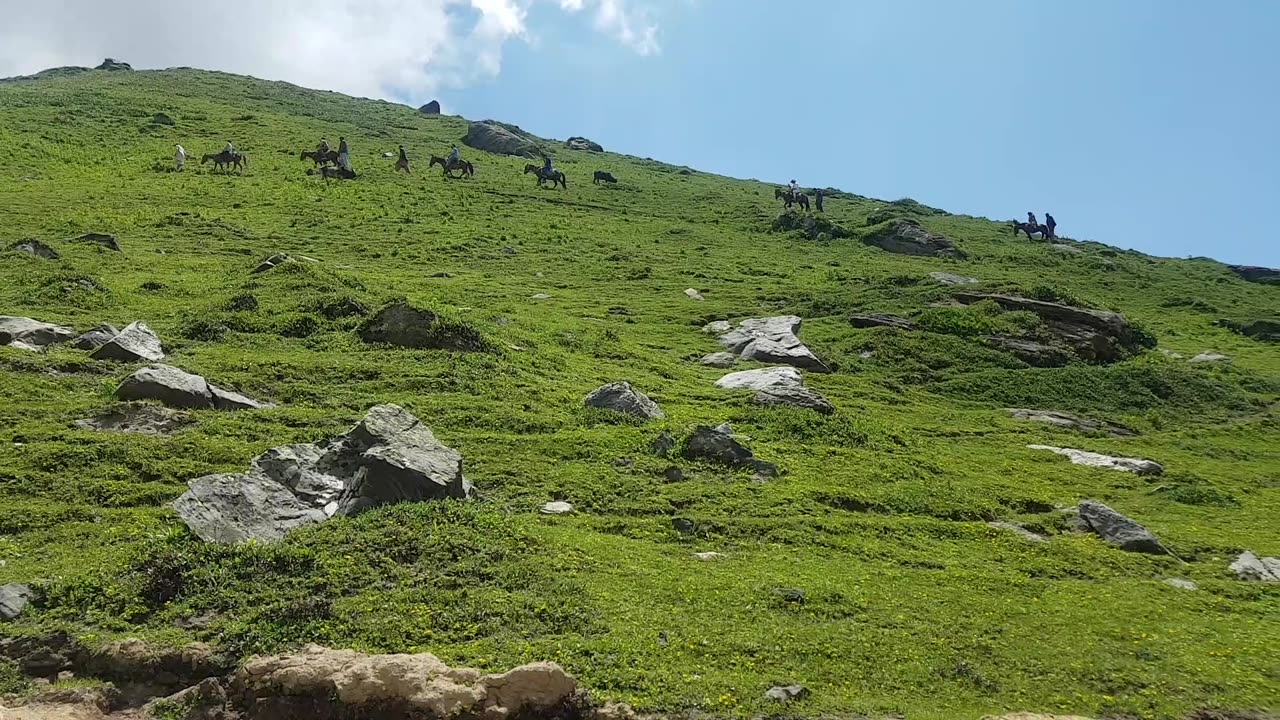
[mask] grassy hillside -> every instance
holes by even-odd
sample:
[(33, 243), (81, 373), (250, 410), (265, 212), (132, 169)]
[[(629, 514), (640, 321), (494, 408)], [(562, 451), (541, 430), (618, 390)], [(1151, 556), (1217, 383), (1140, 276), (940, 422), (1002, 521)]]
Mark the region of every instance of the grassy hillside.
[[(647, 709), (745, 717), (772, 711), (762, 693), (774, 683), (804, 683), (813, 693), (788, 713), (943, 718), (1016, 710), (1173, 719), (1199, 707), (1280, 708), (1280, 587), (1236, 581), (1226, 566), (1242, 550), (1280, 556), (1280, 350), (1214, 323), (1276, 317), (1280, 287), (1245, 283), (1213, 260), (1169, 260), (1082, 242), (1074, 253), (1011, 237), (1006, 224), (843, 194), (827, 200), (827, 217), (855, 235), (835, 241), (769, 231), (780, 210), (768, 185), (691, 172), (653, 160), (556, 150), (569, 190), (537, 190), (520, 160), (467, 150), (478, 176), (446, 183), (423, 162), (463, 136), (465, 120), (213, 72), (86, 73), (0, 84), (0, 247), (37, 237), (61, 253), (56, 261), (0, 250), (0, 312), (86, 328), (144, 320), (166, 341), (167, 362), (279, 405), (259, 412), (196, 412), (193, 427), (167, 438), (78, 430), (72, 421), (111, 404), (111, 390), (133, 369), (60, 346), (42, 354), (0, 347), (0, 579), (33, 583), (39, 599), (8, 632), (66, 630), (91, 642), (134, 634), (176, 644), (198, 638), (244, 656), (313, 642), (378, 651), (421, 651), (488, 669), (539, 659), (560, 661), (599, 695)], [(276, 546), (209, 546), (191, 537), (166, 504), (203, 473), (240, 471), (265, 448), (340, 435), (375, 403), (403, 404), (463, 455), (479, 501), (391, 507), (297, 532)], [(989, 307), (933, 307), (952, 291), (928, 278), (936, 270), (980, 278), (981, 287), (1116, 309), (1157, 339), (1159, 347), (1117, 364), (1035, 369), (977, 339), (1027, 319)], [(699, 328), (708, 321), (787, 313), (805, 318), (801, 338), (836, 372), (805, 376), (837, 409), (833, 415), (753, 407), (749, 394), (719, 390), (699, 358), (720, 348)], [(324, 309), (351, 298), (371, 310), (400, 297), (471, 327), (492, 342), (492, 352), (452, 353), (367, 347), (355, 336), (360, 317), (329, 319)], [(723, 468), (680, 461), (687, 479), (672, 484), (648, 446), (658, 434), (726, 422), (782, 474), (765, 484)], [(1068, 529), (1056, 506), (1096, 497), (1149, 526), (1177, 557), (1129, 554)], [(859, 241), (869, 222), (902, 215), (954, 240), (968, 260), (895, 256)], [(609, 380), (627, 380), (659, 402), (668, 419), (641, 424), (583, 410), (583, 395)], [(1072, 411), (1134, 427), (1137, 437), (1090, 436), (1009, 419), (1005, 406)], [(321, 138), (349, 138), (358, 181), (324, 184), (297, 157)], [(247, 173), (170, 172), (173, 145), (214, 153), (229, 138), (251, 156)], [(1157, 479), (1075, 465), (1032, 442), (1158, 460), (1167, 470)], [(922, 330), (852, 329), (851, 312), (912, 314)], [(1018, 520), (1052, 537), (1038, 545), (986, 525), (992, 520)], [(253, 275), (249, 270), (276, 251), (319, 259)], [(123, 252), (64, 241), (89, 230), (117, 235)], [(414, 176), (397, 175), (384, 153), (403, 143), (418, 165)], [(574, 515), (542, 517), (536, 509), (554, 498), (572, 502)], [(1209, 349), (1233, 360), (1193, 365), (1186, 358)], [(590, 185), (593, 170), (612, 171), (617, 187)], [(1173, 576), (1196, 581), (1195, 593), (1164, 585)], [(777, 588), (802, 588), (804, 603), (786, 602)], [(672, 529), (675, 517), (693, 521), (692, 536)]]

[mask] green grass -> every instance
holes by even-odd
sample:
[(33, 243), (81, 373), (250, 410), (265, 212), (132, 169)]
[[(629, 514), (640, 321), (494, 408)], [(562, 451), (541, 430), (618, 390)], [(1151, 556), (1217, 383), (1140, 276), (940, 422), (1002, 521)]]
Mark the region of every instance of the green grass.
[[(319, 642), (376, 651), (425, 651), (492, 670), (543, 658), (561, 662), (598, 695), (649, 710), (747, 717), (771, 710), (761, 696), (775, 682), (802, 682), (814, 692), (790, 711), (801, 716), (905, 713), (914, 718), (957, 718), (1013, 709), (1173, 719), (1196, 707), (1280, 707), (1280, 588), (1235, 582), (1225, 566), (1241, 549), (1280, 555), (1280, 351), (1214, 323), (1275, 317), (1280, 288), (1244, 283), (1215, 261), (1163, 259), (1086, 242), (1075, 256), (1012, 237), (1006, 223), (948, 214), (909, 200), (887, 203), (839, 192), (827, 197), (827, 218), (851, 236), (771, 230), (779, 209), (769, 185), (697, 173), (651, 160), (556, 150), (569, 190), (539, 190), (521, 171), (525, 160), (464, 152), (478, 167), (474, 180), (444, 182), (422, 162), (465, 134), (464, 120), (212, 72), (177, 71), (73, 75), (0, 85), (2, 246), (28, 236), (56, 246), (58, 262), (0, 251), (0, 312), (77, 326), (144, 320), (164, 338), (172, 363), (279, 406), (245, 413), (196, 412), (197, 424), (170, 438), (94, 434), (71, 423), (104, 406), (128, 368), (58, 347), (43, 356), (0, 347), (0, 578), (34, 583), (40, 597), (10, 632), (69, 631), (91, 642), (133, 634), (173, 643), (202, 639), (242, 655)], [(462, 454), (480, 501), (389, 508), (303, 530), (274, 546), (209, 547), (190, 537), (167, 506), (194, 476), (238, 470), (270, 446), (334, 437), (383, 402), (402, 403)], [(927, 278), (935, 269), (976, 277), (988, 289), (1121, 311), (1172, 352), (1224, 351), (1229, 366), (1193, 365), (1150, 350), (1116, 365), (1034, 369), (979, 342), (989, 332), (1036, 331), (1037, 319), (987, 306), (935, 307), (950, 291)], [(711, 385), (720, 374), (696, 362), (716, 344), (698, 329), (708, 320), (793, 312), (805, 317), (802, 339), (837, 372), (807, 377), (838, 409), (834, 415), (763, 409)], [(729, 421), (782, 476), (763, 485), (727, 469), (684, 462), (687, 480), (669, 484), (648, 446), (658, 433)], [(373, 309), (401, 298), (434, 311), (483, 347), (469, 354), (368, 347), (349, 303)], [(1182, 559), (1125, 554), (1089, 537), (1070, 535), (1049, 509), (1097, 497), (1146, 524)], [(898, 216), (955, 240), (966, 262), (892, 255), (861, 243), (867, 232)], [(583, 410), (583, 395), (607, 381), (627, 380), (660, 402), (669, 419), (643, 425)], [(1135, 438), (1088, 437), (1008, 419), (1009, 405), (1078, 411), (1140, 429)], [(1169, 471), (1158, 479), (1077, 467), (1029, 442), (1158, 459)], [(350, 138), (358, 181), (324, 184), (296, 159), (321, 136)], [(230, 139), (251, 156), (245, 175), (168, 171), (174, 142), (197, 157)], [(921, 331), (853, 330), (844, 318), (854, 311), (912, 315)], [(1056, 536), (1035, 546), (984, 524), (1010, 518)], [(91, 230), (116, 234), (124, 252), (62, 241)], [(279, 251), (319, 259), (250, 275), (261, 259)], [(408, 178), (380, 155), (403, 143), (418, 166)], [(551, 498), (573, 502), (575, 515), (540, 517), (535, 509)], [(774, 588), (803, 588), (804, 604), (782, 603)], [(612, 171), (618, 186), (590, 185), (594, 169)], [(1193, 578), (1200, 591), (1177, 591), (1162, 579)], [(692, 537), (671, 529), (676, 516), (696, 523)], [(728, 556), (706, 564), (691, 556), (706, 549)]]

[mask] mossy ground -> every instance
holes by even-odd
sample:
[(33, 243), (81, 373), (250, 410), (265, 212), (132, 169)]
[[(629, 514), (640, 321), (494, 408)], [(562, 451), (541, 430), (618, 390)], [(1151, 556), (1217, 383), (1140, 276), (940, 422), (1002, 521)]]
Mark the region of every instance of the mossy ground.
[[(186, 71), (85, 74), (0, 85), (0, 239), (41, 238), (62, 253), (57, 262), (0, 252), (0, 313), (88, 327), (143, 319), (164, 338), (173, 364), (279, 405), (274, 410), (198, 414), (195, 426), (169, 438), (94, 434), (71, 422), (111, 403), (110, 391), (130, 369), (60, 347), (42, 356), (0, 347), (0, 579), (35, 582), (41, 597), (12, 633), (64, 628), (89, 639), (138, 634), (171, 643), (200, 638), (248, 654), (317, 642), (377, 651), (424, 651), (490, 669), (541, 658), (560, 661), (599, 695), (648, 709), (746, 716), (769, 710), (762, 692), (775, 682), (803, 682), (813, 694), (788, 712), (951, 718), (1015, 709), (1164, 718), (1198, 707), (1280, 706), (1280, 589), (1232, 580), (1225, 566), (1241, 549), (1280, 555), (1280, 351), (1213, 323), (1275, 317), (1280, 288), (1248, 284), (1210, 260), (1169, 260), (1084, 242), (1076, 255), (1012, 236), (1006, 224), (840, 193), (827, 197), (827, 217), (855, 236), (826, 242), (769, 230), (780, 209), (769, 185), (695, 173), (651, 160), (555, 150), (569, 190), (536, 189), (521, 160), (468, 151), (476, 178), (445, 182), (424, 163), (466, 133), (464, 120), (232, 76)], [(382, 402), (403, 404), (464, 456), (480, 502), (394, 507), (304, 530), (273, 547), (208, 547), (189, 537), (166, 505), (193, 476), (240, 469), (267, 447), (335, 436)], [(977, 340), (986, 332), (1034, 328), (1034, 319), (981, 307), (927, 309), (950, 292), (926, 276), (935, 269), (976, 277), (988, 288), (1121, 310), (1169, 349), (1188, 356), (1214, 349), (1234, 358), (1226, 365), (1195, 365), (1151, 351), (1116, 365), (1033, 369)], [(838, 408), (833, 416), (751, 407), (748, 395), (720, 391), (696, 358), (719, 348), (698, 329), (708, 320), (787, 312), (805, 317), (802, 339), (837, 372), (806, 378)], [(362, 318), (337, 311), (350, 299), (370, 309), (403, 297), (483, 336), (487, 352), (455, 353), (369, 348), (355, 336)], [(647, 446), (659, 432), (727, 421), (784, 474), (771, 482), (686, 462), (686, 481), (668, 484)], [(1019, 519), (1050, 533), (1061, 530), (1049, 509), (1097, 497), (1147, 524), (1178, 558), (1124, 554), (1090, 537), (1062, 534), (1039, 546), (985, 526), (988, 519)], [(966, 262), (892, 255), (858, 242), (858, 233), (894, 217), (910, 217), (961, 246)], [(669, 419), (643, 425), (584, 411), (581, 398), (595, 386), (624, 378), (659, 401)], [(1006, 405), (1078, 411), (1140, 429), (1134, 438), (1089, 437), (1008, 419)], [(1169, 473), (1154, 479), (1072, 465), (1029, 442), (1158, 459)], [(321, 137), (350, 139), (358, 181), (323, 183), (297, 157)], [(851, 312), (920, 313), (921, 331), (853, 330), (843, 318)], [(215, 173), (197, 160), (230, 138), (251, 157), (245, 175)], [(124, 252), (62, 241), (90, 230), (116, 234)], [(251, 275), (256, 263), (276, 251), (318, 259)], [(396, 174), (383, 154), (403, 142), (416, 164), (415, 175)], [(540, 517), (535, 509), (551, 498), (573, 502), (575, 515)], [(184, 174), (169, 171), (174, 142), (195, 156)], [(803, 588), (804, 604), (785, 603), (778, 587)], [(1196, 593), (1162, 584), (1175, 575), (1198, 582)], [(612, 171), (618, 186), (592, 186), (595, 169)], [(693, 537), (672, 530), (673, 516), (696, 522)], [(714, 563), (691, 556), (707, 549), (727, 555)]]

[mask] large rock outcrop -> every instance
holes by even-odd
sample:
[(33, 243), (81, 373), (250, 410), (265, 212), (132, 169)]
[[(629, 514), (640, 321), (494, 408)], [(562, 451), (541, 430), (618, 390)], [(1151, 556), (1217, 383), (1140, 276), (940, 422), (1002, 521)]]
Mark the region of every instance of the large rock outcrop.
[(1062, 411), (1040, 410), (1017, 408), (1007, 408), (1006, 412), (1016, 419), (1053, 425), (1057, 427), (1088, 432), (1102, 432), (1114, 437), (1124, 437), (1137, 435), (1135, 431), (1122, 426), (1104, 422)]
[(538, 157), (542, 152), (539, 143), (531, 136), (525, 133), (517, 127), (491, 120), (471, 122), (467, 134), (462, 138), (462, 142), (470, 147), (490, 153), (531, 158)]
[(438, 441), (427, 426), (403, 408), (395, 405), (379, 405), (369, 410), (364, 419), (344, 435), (322, 444), (303, 444), (273, 448), (254, 459), (248, 472), (210, 475), (191, 480), (188, 490), (172, 505), (195, 535), (208, 542), (234, 543), (250, 539), (266, 543), (279, 540), (292, 528), (321, 522), (335, 515), (352, 515), (375, 507), (402, 502), (468, 497), (471, 488), (462, 475), (462, 455)]
[(802, 321), (798, 316), (777, 316), (761, 318), (751, 318), (740, 321), (737, 328), (726, 331), (718, 337), (718, 341), (731, 353), (742, 359), (777, 365), (787, 365), (818, 372), (830, 372), (829, 368), (816, 357), (797, 337)]
[(1228, 268), (1238, 276), (1245, 280), (1250, 282), (1270, 284), (1280, 284), (1280, 269), (1276, 269), (1257, 266), (1235, 265), (1229, 265)]
[(450, 668), (432, 654), (369, 655), (351, 650), (339, 650), (309, 645), (297, 653), (250, 659), (236, 675), (236, 685), (245, 689), (247, 717), (387, 717), (490, 720), (508, 720), (521, 717), (559, 717), (578, 689), (576, 680), (556, 664), (547, 662), (530, 663), (497, 675), (466, 668)]
[(874, 231), (863, 237), (863, 242), (893, 253), (961, 259), (966, 256), (948, 238), (926, 231), (914, 221), (906, 219), (898, 219), (887, 224), (881, 229)]
[(20, 349), (37, 351), (58, 343), (69, 342), (77, 335), (73, 329), (39, 321), (26, 317), (0, 316), (0, 344)]
[(1123, 315), (1113, 312), (1076, 307), (1062, 304), (1007, 295), (958, 292), (953, 297), (965, 305), (990, 300), (1006, 310), (1032, 312), (1039, 316), (1046, 329), (1080, 358), (1090, 362), (1107, 363), (1123, 359), (1137, 352), (1147, 342), (1130, 324)]
[(418, 108), (419, 112), (425, 115), (439, 115), (441, 112), (441, 106), (438, 100), (432, 100)]
[(359, 335), (364, 342), (372, 344), (384, 344), (402, 348), (462, 351), (475, 351), (484, 349), (487, 345), (480, 334), (466, 326), (446, 324), (433, 311), (416, 308), (404, 302), (397, 302), (384, 307), (363, 323), (359, 330)]
[(1153, 554), (1165, 554), (1169, 552), (1150, 531), (1142, 525), (1102, 503), (1094, 500), (1083, 500), (1078, 503), (1079, 517), (1088, 528), (1109, 544), (1126, 551)]
[(586, 138), (574, 136), (565, 141), (565, 145), (568, 149), (582, 151), (600, 153), (604, 151), (602, 146)]
[(271, 405), (209, 383), (202, 377), (165, 364), (153, 364), (137, 371), (125, 379), (116, 389), (115, 398), (125, 401), (155, 400), (172, 407), (188, 409), (209, 409), (232, 410), (265, 408)]
[(1245, 581), (1268, 582), (1280, 582), (1280, 559), (1273, 557), (1260, 557), (1250, 551), (1244, 551), (1229, 566), (1230, 570), (1236, 574), (1237, 578)]
[(643, 419), (659, 419), (665, 417), (658, 404), (644, 394), (634, 389), (628, 382), (622, 381), (607, 384), (594, 390), (586, 396), (584, 403), (585, 407), (611, 411), (630, 415)]

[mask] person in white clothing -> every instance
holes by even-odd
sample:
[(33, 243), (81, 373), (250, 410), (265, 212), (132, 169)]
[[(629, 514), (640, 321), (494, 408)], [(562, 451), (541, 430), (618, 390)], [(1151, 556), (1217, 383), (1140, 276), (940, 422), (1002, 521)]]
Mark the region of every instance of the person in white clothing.
[(175, 146), (175, 153), (174, 157), (175, 163), (175, 170), (179, 172), (183, 171), (186, 159), (186, 151), (180, 144)]
[(228, 140), (224, 148), (223, 153), (226, 153), (228, 155), (235, 155), (236, 151), (231, 141)]
[(801, 192), (800, 188), (797, 183), (796, 180), (792, 179), (789, 185), (789, 191), (792, 195), (793, 198), (797, 198), (800, 196)]

